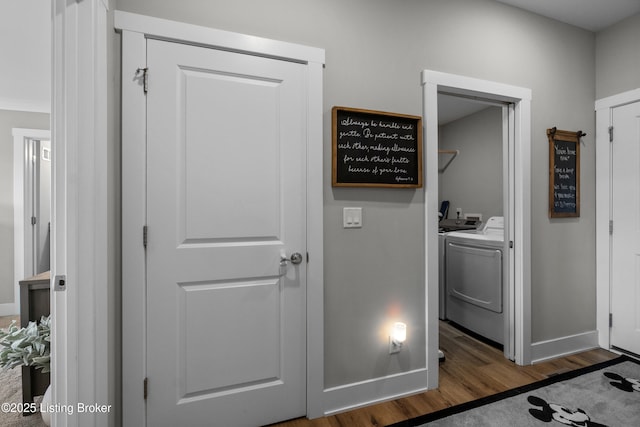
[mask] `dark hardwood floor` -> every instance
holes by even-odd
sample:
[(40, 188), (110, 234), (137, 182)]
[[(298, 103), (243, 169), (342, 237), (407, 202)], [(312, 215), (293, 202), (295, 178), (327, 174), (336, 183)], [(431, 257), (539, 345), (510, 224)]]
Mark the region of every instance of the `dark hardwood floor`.
[(272, 425), (279, 427), (379, 427), (384, 426), (507, 390), (538, 381), (552, 375), (592, 365), (596, 363), (616, 358), (616, 354), (601, 349), (597, 349), (529, 366), (519, 366), (504, 358), (502, 351), (472, 338), (448, 324), (441, 321), (440, 330), (440, 348), (445, 352), (446, 361), (440, 364), (440, 387), (435, 390), (331, 416), (313, 420), (302, 418)]

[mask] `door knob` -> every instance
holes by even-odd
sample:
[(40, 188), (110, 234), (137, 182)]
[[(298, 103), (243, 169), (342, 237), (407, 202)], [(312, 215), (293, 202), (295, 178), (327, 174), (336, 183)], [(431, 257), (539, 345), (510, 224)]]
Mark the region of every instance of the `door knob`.
[(284, 265), (288, 262), (291, 262), (292, 264), (296, 264), (296, 265), (301, 263), (303, 259), (303, 257), (300, 253), (296, 252), (296, 253), (291, 254), (290, 258), (288, 258), (284, 255), (281, 255), (280, 265)]

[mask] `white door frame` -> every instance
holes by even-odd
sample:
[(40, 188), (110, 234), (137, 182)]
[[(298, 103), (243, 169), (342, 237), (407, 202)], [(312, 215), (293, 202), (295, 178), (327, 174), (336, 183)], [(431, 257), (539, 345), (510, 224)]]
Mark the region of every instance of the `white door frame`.
[(504, 102), (514, 103), (512, 120), (515, 126), (512, 146), (513, 152), (510, 156), (514, 163), (509, 174), (512, 210), (511, 208), (506, 222), (514, 227), (507, 227), (505, 239), (515, 243), (510, 255), (514, 270), (514, 281), (513, 311), (515, 318), (515, 360), (518, 365), (531, 364), (531, 310), (530, 303), (531, 297), (530, 280), (531, 276), (530, 225), (530, 198), (531, 90), (504, 84), (424, 69), (422, 73), (423, 94), (424, 128), (426, 144), (424, 152), (425, 176), (425, 242), (427, 287), (426, 291), (427, 349), (428, 371), (435, 373), (429, 376), (429, 388), (436, 388), (438, 383), (438, 239), (437, 231), (438, 179), (438, 91)]
[[(145, 409), (143, 390), (145, 371), (145, 324), (146, 320), (144, 291), (145, 269), (145, 256), (141, 233), (145, 222), (145, 177), (144, 169), (146, 154), (146, 101), (140, 76), (135, 71), (146, 67), (146, 38), (176, 41), (292, 61), (307, 64), (308, 88), (307, 121), (308, 136), (307, 141), (307, 237), (309, 257), (307, 284), (307, 417), (312, 418), (323, 416), (324, 360), (323, 254), (323, 208), (322, 69), (325, 57), (324, 50), (304, 46), (123, 12), (115, 10), (115, 26), (122, 34), (122, 207), (123, 329), (123, 374), (122, 378), (123, 400), (123, 426), (145, 426)], [(153, 70), (149, 70), (149, 78), (152, 82)]]
[[(52, 401), (61, 406), (77, 408), (77, 402), (115, 405), (114, 367), (117, 356), (114, 352), (114, 341), (108, 326), (114, 322), (110, 312), (108, 281), (113, 275), (109, 269), (108, 175), (108, 131), (107, 24), (108, 6), (104, 0), (89, 0), (81, 1), (53, 0), (52, 5), (52, 145), (56, 147), (52, 154), (52, 194), (51, 275), (66, 275), (64, 291), (54, 291), (53, 280), (51, 296), (52, 330)], [(108, 414), (95, 414), (59, 411), (51, 413), (53, 426), (100, 426), (115, 425), (116, 411), (112, 409)]]
[(609, 232), (609, 222), (612, 217), (611, 171), (611, 145), (609, 137), (609, 130), (613, 108), (640, 101), (640, 88), (597, 100), (595, 104), (596, 116), (596, 285), (598, 342), (600, 347), (611, 350), (609, 318), (611, 303), (610, 299), (611, 283), (611, 236)]
[[(27, 143), (31, 140), (51, 140), (51, 132), (48, 130), (44, 130), (17, 128), (13, 128), (12, 133), (14, 142), (13, 149), (14, 153), (13, 158), (13, 188), (14, 220), (14, 307), (12, 312), (6, 314), (15, 314), (19, 313), (20, 307), (20, 300), (19, 281), (24, 279), (30, 275), (26, 270), (30, 257), (33, 252), (32, 248), (32, 244), (27, 237), (27, 224), (25, 221), (25, 203), (31, 191), (31, 186), (27, 186), (28, 184), (25, 175), (27, 167), (26, 148)], [(0, 310), (0, 315), (2, 315), (3, 310)]]

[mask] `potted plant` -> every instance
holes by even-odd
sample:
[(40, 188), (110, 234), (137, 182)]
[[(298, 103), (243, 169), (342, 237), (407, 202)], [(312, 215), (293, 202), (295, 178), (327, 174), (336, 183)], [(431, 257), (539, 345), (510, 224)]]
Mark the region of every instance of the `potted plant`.
[(0, 330), (0, 367), (6, 370), (18, 366), (33, 366), (45, 373), (50, 372), (50, 334), (51, 320), (50, 316), (43, 316), (39, 323), (30, 321), (26, 327), (22, 328), (18, 328), (13, 321), (6, 331)]
[[(28, 367), (32, 367), (39, 370), (43, 373), (50, 373), (50, 343), (51, 316), (43, 316), (39, 323), (30, 321), (26, 327), (22, 328), (18, 328), (13, 321), (9, 327), (5, 330), (0, 329), (0, 367), (6, 370), (19, 366)], [(46, 405), (50, 402), (50, 386), (46, 388), (42, 403)], [(50, 425), (50, 413), (47, 411), (41, 414), (43, 422), (48, 426)]]

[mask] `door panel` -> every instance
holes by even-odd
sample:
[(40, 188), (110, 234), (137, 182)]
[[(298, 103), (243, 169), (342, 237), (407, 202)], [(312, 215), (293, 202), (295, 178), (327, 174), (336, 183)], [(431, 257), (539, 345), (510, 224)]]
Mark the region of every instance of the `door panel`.
[[(180, 284), (179, 307), (179, 328), (184, 341), (180, 343), (178, 359), (184, 374), (182, 396), (187, 397), (197, 395), (204, 392), (210, 393), (223, 392), (229, 387), (253, 386), (275, 381), (280, 377), (280, 323), (279, 284), (277, 278), (272, 280), (215, 283), (202, 285), (198, 284)], [(200, 313), (208, 313), (210, 324), (223, 326), (213, 328), (207, 337), (215, 344), (215, 351), (201, 352)], [(243, 366), (241, 370), (235, 368), (239, 365)]]
[(149, 233), (147, 252), (147, 371), (148, 381), (147, 426), (225, 426), (261, 425), (304, 415), (306, 396), (305, 310), (306, 264), (281, 263), (281, 256), (306, 252), (306, 189), (305, 65), (187, 45), (151, 40), (147, 41), (149, 72), (147, 154), (147, 222)]
[[(274, 241), (280, 237), (279, 162), (278, 105), (282, 102), (280, 92), (281, 80), (266, 80), (259, 76), (230, 76), (226, 74), (180, 69), (181, 92), (180, 107), (186, 116), (179, 133), (189, 137), (182, 138), (180, 150), (189, 167), (181, 178), (184, 184), (185, 210), (183, 214), (187, 239), (218, 238), (269, 238)], [(227, 183), (230, 191), (217, 191), (215, 199), (201, 196), (212, 193), (222, 183)], [(190, 117), (189, 111), (207, 111), (207, 117)], [(211, 99), (220, 99), (222, 102), (212, 103)], [(212, 144), (211, 140), (219, 140), (221, 144)], [(233, 117), (239, 120), (229, 120), (225, 117)]]
[(613, 316), (613, 325), (611, 329), (611, 345), (640, 355), (640, 101), (612, 109), (612, 121), (615, 137), (612, 147), (612, 217), (614, 226), (612, 238), (611, 271), (611, 312)]

